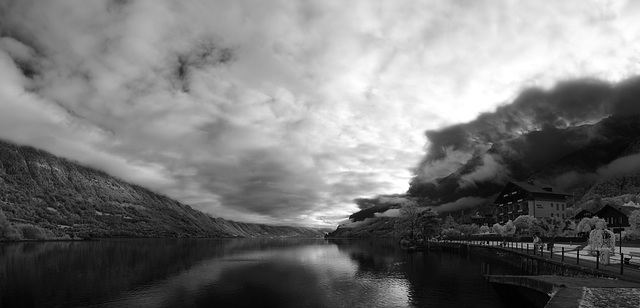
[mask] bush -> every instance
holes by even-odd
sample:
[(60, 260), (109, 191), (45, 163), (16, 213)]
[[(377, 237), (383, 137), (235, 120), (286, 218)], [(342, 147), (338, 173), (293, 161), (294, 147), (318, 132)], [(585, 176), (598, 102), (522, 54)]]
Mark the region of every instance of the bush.
[(16, 227), (19, 234), (21, 234), (23, 239), (42, 240), (46, 239), (51, 237), (51, 234), (44, 229), (34, 225), (28, 224), (17, 224)]
[(3, 212), (1, 210), (0, 212), (0, 239), (11, 240), (19, 240), (20, 236), (16, 229), (15, 229), (7, 219)]

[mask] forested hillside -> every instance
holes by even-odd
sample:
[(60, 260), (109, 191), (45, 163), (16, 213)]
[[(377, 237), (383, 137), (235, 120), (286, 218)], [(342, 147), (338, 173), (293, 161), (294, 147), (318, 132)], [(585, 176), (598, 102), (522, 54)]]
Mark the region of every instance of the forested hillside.
[[(272, 236), (294, 236), (315, 237), (324, 234), (321, 230), (309, 228), (238, 223), (220, 218), (211, 217), (186, 205), (138, 186), (130, 184), (99, 171), (30, 147), (19, 146), (0, 140), (0, 209), (10, 224), (6, 228), (10, 227), (17, 231), (11, 237), (110, 237), (249, 237)], [(0, 230), (4, 226), (0, 220)]]

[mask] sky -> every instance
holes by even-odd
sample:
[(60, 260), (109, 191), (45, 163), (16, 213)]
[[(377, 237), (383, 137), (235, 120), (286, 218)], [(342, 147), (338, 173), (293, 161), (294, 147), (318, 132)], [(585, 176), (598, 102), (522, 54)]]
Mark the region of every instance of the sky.
[(0, 0), (0, 138), (20, 144), (30, 145), (79, 162), (170, 197), (215, 216), (240, 221), (274, 224), (332, 226), (359, 209), (354, 199), (405, 193), (415, 172), (442, 174), (452, 169), (446, 164), (424, 170), (425, 155), (436, 142), (433, 134), (511, 105), (523, 90), (533, 87), (549, 89), (566, 80), (589, 78), (615, 83), (640, 73), (640, 4), (636, 1), (410, 1), (277, 1), (273, 0), (201, 1), (27, 1)]

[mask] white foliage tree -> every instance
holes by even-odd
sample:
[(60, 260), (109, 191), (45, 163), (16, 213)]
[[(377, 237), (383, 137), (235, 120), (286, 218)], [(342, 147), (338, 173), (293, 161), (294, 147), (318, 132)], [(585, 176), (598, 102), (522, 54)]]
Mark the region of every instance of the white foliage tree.
[(504, 236), (512, 236), (514, 235), (516, 231), (516, 227), (512, 221), (510, 220), (506, 222), (502, 229), (502, 231), (501, 235)]

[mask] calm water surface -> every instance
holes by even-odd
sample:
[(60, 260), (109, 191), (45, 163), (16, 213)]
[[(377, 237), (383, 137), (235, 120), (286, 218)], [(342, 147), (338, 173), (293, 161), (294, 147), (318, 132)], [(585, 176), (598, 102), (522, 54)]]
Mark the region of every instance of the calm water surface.
[(504, 307), (489, 284), (484, 281), (480, 271), (482, 262), (490, 262), (492, 274), (507, 273), (516, 275), (516, 271), (476, 256), (467, 257), (451, 253), (426, 252), (409, 254), (399, 249), (395, 242), (371, 240), (275, 239), (243, 239), (225, 240), (203, 239), (145, 239), (141, 240), (106, 240), (91, 242), (65, 242), (0, 244), (0, 307), (467, 307)]

